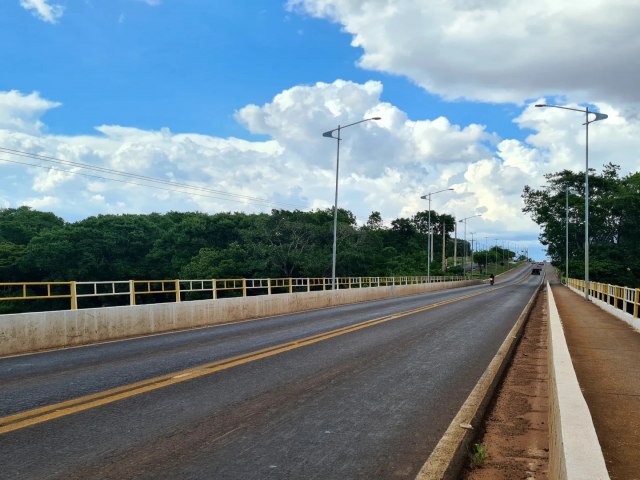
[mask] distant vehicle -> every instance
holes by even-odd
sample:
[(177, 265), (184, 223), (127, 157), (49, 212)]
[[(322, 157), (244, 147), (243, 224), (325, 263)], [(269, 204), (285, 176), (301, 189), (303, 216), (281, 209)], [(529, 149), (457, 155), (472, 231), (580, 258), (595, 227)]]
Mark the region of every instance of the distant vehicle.
[(531, 274), (534, 275), (540, 275), (542, 270), (542, 267), (538, 266), (534, 266), (532, 269)]

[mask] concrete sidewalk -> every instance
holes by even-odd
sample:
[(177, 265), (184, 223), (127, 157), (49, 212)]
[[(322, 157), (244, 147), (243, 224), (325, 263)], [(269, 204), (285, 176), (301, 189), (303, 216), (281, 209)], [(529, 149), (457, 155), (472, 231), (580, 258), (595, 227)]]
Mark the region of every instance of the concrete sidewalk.
[(557, 277), (550, 276), (549, 281), (561, 321), (572, 361), (580, 387), (587, 403), (610, 477), (615, 480), (630, 479), (640, 479), (640, 333), (622, 321), (560, 284)]

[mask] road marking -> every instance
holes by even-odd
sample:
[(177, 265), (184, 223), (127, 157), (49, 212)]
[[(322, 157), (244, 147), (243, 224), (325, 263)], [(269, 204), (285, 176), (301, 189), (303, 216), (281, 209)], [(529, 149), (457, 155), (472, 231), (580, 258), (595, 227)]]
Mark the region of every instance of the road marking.
[(442, 301), (403, 312), (392, 314), (322, 333), (240, 355), (160, 376), (93, 394), (0, 418), (0, 434), (6, 433), (104, 405), (203, 376), (212, 374), (283, 353), (377, 325), (382, 323), (412, 315), (494, 291), (524, 281), (527, 277), (520, 281)]

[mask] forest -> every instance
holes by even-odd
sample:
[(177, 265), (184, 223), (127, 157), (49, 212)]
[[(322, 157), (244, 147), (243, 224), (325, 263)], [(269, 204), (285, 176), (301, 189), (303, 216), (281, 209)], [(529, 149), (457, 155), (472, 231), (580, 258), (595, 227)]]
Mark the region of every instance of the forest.
[[(333, 230), (333, 208), (308, 212), (279, 210), (259, 214), (179, 212), (141, 215), (130, 214), (93, 216), (77, 222), (66, 222), (52, 213), (23, 207), (0, 209), (0, 282), (83, 281), (155, 279), (331, 277)], [(417, 212), (412, 218), (398, 218), (385, 227), (379, 212), (372, 212), (364, 225), (358, 225), (355, 216), (347, 210), (338, 209), (337, 276), (397, 276), (426, 275), (428, 211)], [(432, 276), (442, 274), (442, 233), (444, 225), (446, 257), (452, 257), (454, 250), (454, 217), (431, 211), (431, 222), (434, 239), (434, 260), (430, 268)], [(458, 240), (458, 258), (463, 254), (464, 240)], [(446, 274), (461, 273), (459, 267), (447, 269)]]
[[(623, 177), (619, 175), (620, 166), (608, 163), (599, 175), (593, 169), (589, 169), (589, 280), (636, 288), (640, 287), (640, 173), (634, 173)], [(547, 186), (536, 189), (525, 185), (522, 196), (525, 205), (523, 209), (541, 228), (539, 238), (552, 262), (564, 274), (567, 265), (565, 242), (568, 230), (568, 261), (569, 277), (584, 279), (585, 246), (585, 173), (565, 170), (546, 175)]]

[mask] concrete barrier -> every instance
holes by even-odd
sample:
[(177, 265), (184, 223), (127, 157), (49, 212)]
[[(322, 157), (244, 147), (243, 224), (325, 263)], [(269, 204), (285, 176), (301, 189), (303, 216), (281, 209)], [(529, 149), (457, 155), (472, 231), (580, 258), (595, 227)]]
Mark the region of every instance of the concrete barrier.
[(294, 293), (183, 302), (133, 306), (94, 308), (90, 309), (0, 315), (0, 356), (11, 355), (49, 349), (74, 346), (144, 335), (232, 322), (368, 301), (416, 294), (477, 284), (478, 280), (422, 284)]
[(560, 318), (553, 296), (551, 288), (547, 282), (549, 313), (549, 344), (548, 342), (550, 425), (549, 478), (560, 480), (590, 480), (609, 479), (603, 455), (588, 408), (577, 379), (566, 342)]

